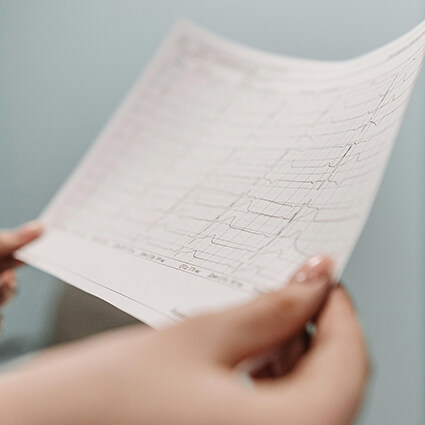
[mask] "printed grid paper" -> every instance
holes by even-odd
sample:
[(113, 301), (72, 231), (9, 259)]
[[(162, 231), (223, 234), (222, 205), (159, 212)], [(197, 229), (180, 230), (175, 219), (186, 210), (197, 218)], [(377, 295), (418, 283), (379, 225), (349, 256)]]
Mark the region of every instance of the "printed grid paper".
[(261, 292), (279, 287), (310, 256), (319, 253), (332, 255), (341, 273), (367, 218), (424, 57), (425, 27), (423, 23), (399, 39), (369, 54), (344, 62), (321, 62), (287, 58), (261, 52), (232, 43), (187, 23), (177, 25), (89, 152), (41, 216), (47, 228), (46, 236), (19, 252), (19, 258), (109, 302), (155, 328), (205, 310), (221, 308), (250, 298)]

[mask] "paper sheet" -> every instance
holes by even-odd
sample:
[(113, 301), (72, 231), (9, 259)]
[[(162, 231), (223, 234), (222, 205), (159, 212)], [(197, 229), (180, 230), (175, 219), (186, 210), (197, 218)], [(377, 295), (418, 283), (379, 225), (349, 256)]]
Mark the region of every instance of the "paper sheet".
[(249, 299), (259, 293), (281, 286), (300, 264), (313, 255), (319, 253), (332, 255), (341, 273), (368, 216), (424, 56), (425, 26), (424, 22), (403, 37), (369, 54), (344, 62), (323, 62), (292, 59), (261, 52), (232, 43), (187, 23), (177, 25), (82, 162), (42, 215), (47, 231), (43, 238), (20, 252), (19, 258), (109, 302), (150, 325), (157, 327), (201, 311), (220, 308)]

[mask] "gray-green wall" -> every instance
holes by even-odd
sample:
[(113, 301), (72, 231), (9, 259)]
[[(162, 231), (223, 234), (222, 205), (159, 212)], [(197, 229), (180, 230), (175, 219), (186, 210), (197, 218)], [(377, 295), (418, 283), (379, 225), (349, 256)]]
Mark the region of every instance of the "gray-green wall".
[[(0, 0), (0, 227), (12, 226), (37, 215), (83, 154), (143, 67), (163, 36), (178, 17), (186, 17), (217, 32), (253, 46), (285, 54), (323, 59), (342, 59), (363, 53), (400, 35), (425, 18), (425, 0), (291, 0), (138, 1), (122, 0), (38, 1)], [(370, 342), (375, 372), (364, 413), (359, 423), (363, 425), (419, 425), (424, 423), (425, 379), (425, 268), (424, 264), (425, 172), (425, 79), (423, 73), (411, 103), (384, 181), (370, 219), (346, 271), (344, 278), (354, 296)], [(17, 299), (5, 312), (5, 326), (0, 344), (0, 355), (42, 346), (48, 337), (60, 284), (53, 279), (32, 269), (20, 272), (21, 290)]]

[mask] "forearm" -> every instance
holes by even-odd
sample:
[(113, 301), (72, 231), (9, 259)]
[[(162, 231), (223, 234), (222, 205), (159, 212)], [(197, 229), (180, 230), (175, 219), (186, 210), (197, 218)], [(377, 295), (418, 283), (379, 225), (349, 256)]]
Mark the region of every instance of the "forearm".
[(29, 363), (5, 373), (0, 379), (0, 402), (1, 422), (8, 425), (65, 425), (94, 424), (98, 422), (94, 415), (102, 411), (100, 404), (104, 387), (98, 379), (92, 365), (80, 361), (79, 356), (75, 356), (73, 348), (63, 348), (65, 349), (54, 350), (43, 355)]

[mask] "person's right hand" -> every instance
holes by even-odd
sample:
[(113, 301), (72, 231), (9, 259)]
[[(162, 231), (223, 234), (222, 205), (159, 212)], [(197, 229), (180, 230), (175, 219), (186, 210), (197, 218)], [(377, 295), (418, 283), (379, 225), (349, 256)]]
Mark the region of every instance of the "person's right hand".
[[(334, 288), (331, 282), (330, 261), (324, 259), (304, 266), (284, 289), (261, 296), (250, 303), (217, 313), (203, 315), (157, 332), (136, 326), (51, 351), (30, 365), (6, 376), (0, 382), (0, 410), (6, 424), (119, 425), (346, 425), (353, 420), (362, 398), (369, 372), (365, 343), (352, 305), (346, 292), (340, 287)], [(310, 320), (316, 320), (316, 333), (308, 352), (298, 351), (298, 360), (289, 372), (274, 379), (253, 379), (247, 386), (237, 366), (243, 361), (264, 354), (298, 338)]]

